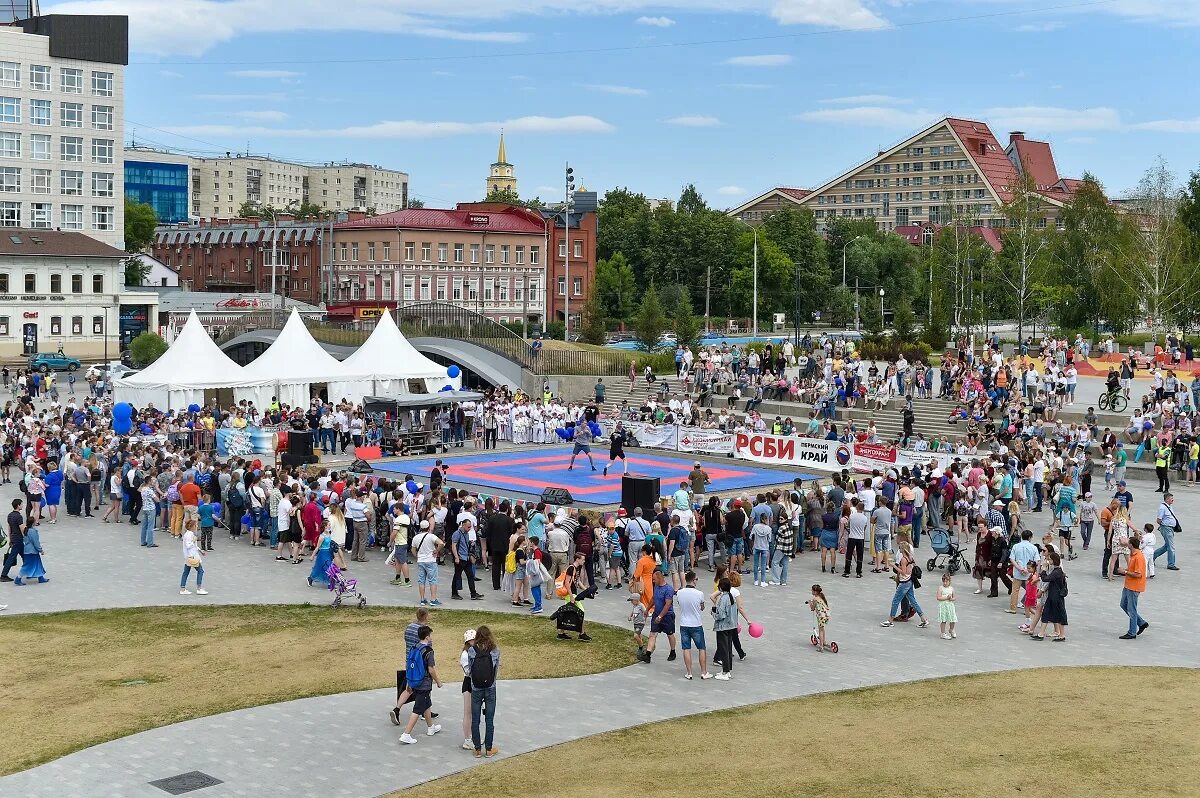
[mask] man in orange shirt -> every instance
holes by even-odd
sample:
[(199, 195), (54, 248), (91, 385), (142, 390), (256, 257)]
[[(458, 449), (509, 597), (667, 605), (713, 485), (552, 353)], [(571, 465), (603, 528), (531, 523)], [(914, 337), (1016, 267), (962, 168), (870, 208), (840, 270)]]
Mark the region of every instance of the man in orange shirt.
[(184, 520), (198, 519), (198, 506), (201, 493), (201, 489), (195, 482), (191, 473), (185, 473), (183, 480), (178, 489), (183, 509), (183, 516)]
[(1138, 614), (1138, 602), (1140, 595), (1146, 588), (1146, 561), (1141, 549), (1141, 535), (1136, 532), (1129, 537), (1130, 553), (1127, 565), (1120, 606), (1129, 618), (1129, 627), (1127, 633), (1119, 637), (1124, 640), (1133, 640), (1150, 625)]

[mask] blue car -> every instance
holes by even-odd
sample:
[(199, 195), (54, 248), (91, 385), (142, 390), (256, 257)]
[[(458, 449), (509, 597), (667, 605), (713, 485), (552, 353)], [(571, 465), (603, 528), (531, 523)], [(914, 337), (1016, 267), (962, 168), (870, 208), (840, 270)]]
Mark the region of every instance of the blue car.
[(74, 371), (80, 368), (81, 362), (76, 358), (65, 355), (62, 351), (55, 353), (37, 353), (30, 358), (29, 368), (40, 372), (44, 374), (53, 371), (65, 370)]

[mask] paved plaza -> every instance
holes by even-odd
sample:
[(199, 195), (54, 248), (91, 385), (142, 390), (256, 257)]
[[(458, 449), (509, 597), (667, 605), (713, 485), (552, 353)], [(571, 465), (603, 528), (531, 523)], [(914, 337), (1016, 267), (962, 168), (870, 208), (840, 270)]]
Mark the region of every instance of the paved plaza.
[[(887, 577), (868, 573), (860, 580), (820, 573), (818, 556), (807, 552), (794, 561), (788, 587), (744, 588), (748, 613), (767, 630), (758, 641), (745, 636), (749, 658), (736, 663), (731, 682), (682, 680), (682, 662), (668, 663), (661, 652), (652, 664), (570, 679), (506, 681), (499, 686), (496, 739), (504, 757), (587, 735), (695, 713), (820, 692), (972, 672), (1061, 665), (1194, 665), (1200, 653), (1192, 612), (1192, 570), (1200, 561), (1194, 535), (1179, 539), (1181, 572), (1168, 572), (1162, 559), (1141, 605), (1153, 627), (1135, 642), (1117, 640), (1127, 623), (1118, 606), (1121, 584), (1099, 579), (1100, 551), (1094, 548), (1065, 566), (1070, 579), (1068, 643), (1035, 642), (1017, 632), (1018, 618), (1002, 612), (1008, 601), (973, 595), (974, 581), (959, 575), (959, 639), (942, 641), (935, 626), (922, 630), (911, 623), (880, 629), (893, 589)], [(461, 750), (457, 730), (461, 705), (455, 677), (449, 673), (446, 688), (434, 694), (447, 731), (404, 748), (397, 743), (398, 731), (385, 717), (395, 692), (383, 689), (294, 701), (184, 722), (106, 743), (0, 780), (0, 795), (158, 797), (167, 794), (149, 782), (197, 770), (223, 782), (193, 793), (209, 797), (321, 795), (368, 798), (486, 763)], [(109, 607), (209, 603), (326, 603), (329, 593), (306, 585), (308, 567), (277, 562), (266, 552), (218, 538), (206, 564), (207, 597), (178, 595), (181, 552), (169, 536), (153, 551), (138, 547), (136, 527), (63, 516), (59, 524), (41, 525), (50, 583), (0, 589), (8, 614)], [(803, 604), (813, 581), (823, 584), (834, 611), (829, 633), (841, 646), (840, 654), (817, 654), (808, 642), (812, 616)], [(381, 554), (354, 569), (373, 605), (412, 605), (416, 590), (389, 586)], [(589, 620), (626, 626), (623, 592), (602, 593), (587, 605)], [(1139, 525), (1152, 518), (1158, 503), (1150, 489), (1137, 489), (1134, 516)], [(1200, 512), (1200, 496), (1183, 490), (1175, 506), (1185, 525)], [(480, 584), (489, 600), (453, 609), (513, 610), (504, 596), (492, 593), (486, 580)], [(917, 596), (934, 619), (937, 575), (930, 573)], [(586, 643), (562, 642), (571, 656), (587, 656)], [(397, 667), (402, 666), (403, 646), (398, 625), (395, 652)], [(573, 708), (569, 711), (530, 712), (529, 706)], [(6, 501), (17, 493), (7, 484), (2, 491)], [(545, 618), (545, 635), (554, 635), (552, 620)], [(702, 588), (708, 589), (708, 571), (701, 569)], [(1049, 514), (1026, 516), (1041, 525)], [(331, 675), (346, 664), (330, 661)]]

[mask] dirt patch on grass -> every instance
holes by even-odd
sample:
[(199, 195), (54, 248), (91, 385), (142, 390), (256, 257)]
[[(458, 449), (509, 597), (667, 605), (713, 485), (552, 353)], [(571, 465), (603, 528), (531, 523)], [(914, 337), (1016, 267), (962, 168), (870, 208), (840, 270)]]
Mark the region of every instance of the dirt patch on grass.
[[(1101, 798), (1196, 795), (1195, 773), (1200, 761), (1200, 731), (1194, 721), (1200, 708), (1200, 671), (1150, 668), (1063, 668), (967, 676), (808, 697), (623, 730), (484, 765), (393, 795), (408, 798), (490, 798), (511, 793), (517, 783), (523, 798), (609, 798), (620, 795), (689, 798), (712, 790), (745, 798), (792, 796), (832, 798), (943, 798), (1052, 795), (1056, 798)], [(531, 780), (529, 773), (554, 775)]]
[[(22, 770), (87, 746), (158, 726), (236, 709), (311, 696), (395, 685), (395, 671), (403, 666), (403, 628), (414, 616), (410, 608), (333, 609), (313, 606), (220, 606), (136, 608), (0, 617), (0, 651), (5, 651), (6, 738), (20, 743), (0, 747), (0, 775)], [(434, 613), (435, 645), (458, 656), (462, 630), (487, 623), (504, 649), (504, 679), (577, 676), (623, 666), (633, 662), (626, 633), (596, 623), (588, 628), (595, 640), (586, 657), (566, 658), (555, 644), (553, 624), (541, 619), (493, 613), (442, 610)], [(354, 668), (339, 667), (350, 660)]]

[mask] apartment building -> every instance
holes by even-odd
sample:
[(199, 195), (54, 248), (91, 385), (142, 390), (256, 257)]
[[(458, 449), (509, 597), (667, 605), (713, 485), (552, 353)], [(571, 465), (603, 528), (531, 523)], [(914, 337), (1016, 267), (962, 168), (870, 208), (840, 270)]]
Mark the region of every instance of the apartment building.
[(406, 208), (408, 199), (408, 176), (404, 173), (364, 164), (332, 164), (309, 169), (309, 202), (331, 211), (362, 210), (373, 209), (377, 214), (388, 213)]
[(124, 69), (128, 61), (128, 18), (124, 16), (83, 16), (50, 14), (0, 27), (0, 227), (80, 232), (118, 248), (123, 248), (123, 186)]
[(773, 210), (786, 205), (811, 209), (821, 230), (831, 218), (874, 219), (881, 230), (891, 231), (912, 226), (945, 224), (953, 220), (964, 220), (977, 227), (1000, 228), (1006, 224), (1001, 205), (1012, 197), (1010, 188), (1019, 178), (1019, 170), (1035, 169), (1034, 179), (1044, 200), (1042, 225), (1059, 224), (1060, 211), (1078, 182), (1058, 177), (1047, 143), (1026, 140), (1021, 132), (1013, 133), (1007, 148), (1001, 145), (985, 122), (947, 117), (811, 191), (775, 188), (728, 212), (754, 226)]
[(462, 204), (453, 209), (409, 209), (334, 225), (332, 267), (327, 276), (333, 289), (327, 312), (331, 319), (368, 318), (377, 316), (380, 309), (430, 301), (450, 302), (471, 309), (501, 322), (521, 321), (523, 317), (535, 322), (545, 317), (545, 306), (547, 226), (538, 212), (500, 204)]
[(134, 202), (148, 204), (154, 209), (159, 222), (163, 224), (175, 224), (188, 221), (191, 217), (191, 201), (193, 176), (192, 169), (193, 157), (168, 151), (132, 145), (125, 148), (124, 179), (125, 197)]

